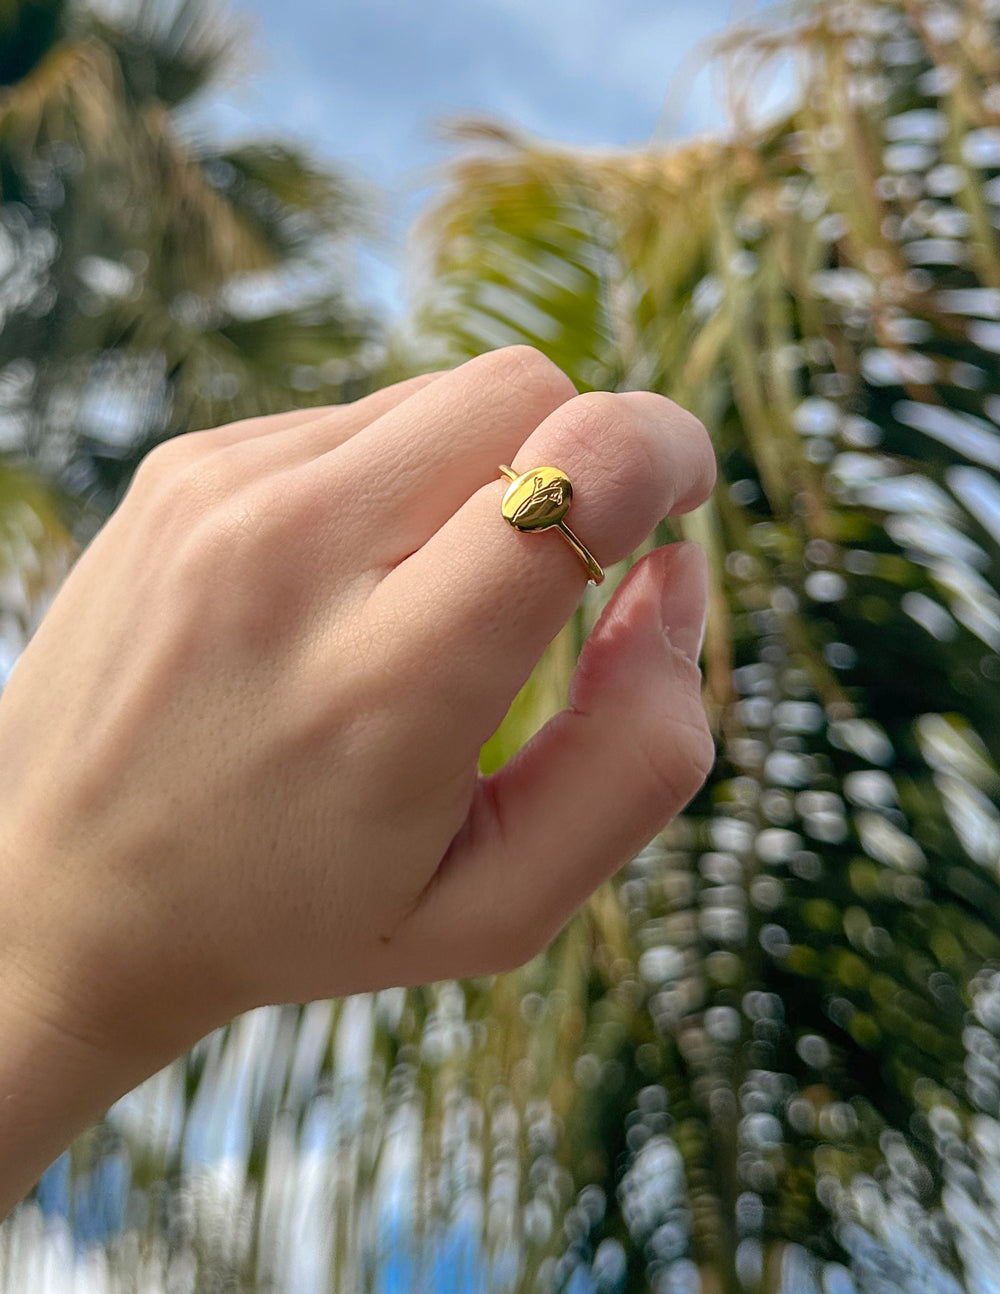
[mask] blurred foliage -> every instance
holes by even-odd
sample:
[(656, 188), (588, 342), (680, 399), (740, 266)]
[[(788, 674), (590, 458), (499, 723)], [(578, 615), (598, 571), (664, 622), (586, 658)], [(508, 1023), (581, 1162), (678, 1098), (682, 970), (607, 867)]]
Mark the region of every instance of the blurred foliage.
[[(711, 429), (720, 459), (720, 487), (698, 514), (661, 525), (646, 547), (683, 535), (701, 540), (713, 559), (713, 597), (704, 679), (720, 747), (716, 771), (689, 809), (597, 894), (544, 955), (510, 976), (250, 1013), (117, 1105), (44, 1179), (35, 1199), (0, 1234), (8, 1289), (30, 1288), (23, 1237), (67, 1211), (72, 1222), (53, 1236), (103, 1240), (107, 1288), (153, 1288), (168, 1275), (177, 1289), (547, 1291), (678, 1294), (903, 1294), (995, 1290), (1000, 1261), (1000, 330), (1000, 11), (993, 0), (813, 0), (732, 35), (722, 50), (738, 112), (727, 138), (634, 153), (556, 148), (487, 121), (455, 127), (469, 145), (416, 232), (425, 263), (415, 317), (419, 368), (441, 367), (493, 346), (527, 340), (552, 356), (583, 389), (656, 388), (696, 411)], [(555, 641), (482, 758), (495, 767), (562, 703), (578, 647), (628, 566), (621, 563)], [(757, 125), (747, 112), (760, 71), (792, 58), (799, 104), (780, 121)], [(213, 1145), (223, 1164), (198, 1169)]]
[[(492, 123), (460, 122), (454, 133), (476, 147), (455, 165), (448, 190), (421, 222), (427, 285), (418, 318), (428, 366), (455, 361), (488, 347), (524, 340), (547, 352), (585, 389), (656, 388), (697, 412), (713, 432), (721, 478), (711, 504), (654, 537), (697, 537), (713, 555), (713, 607), (704, 668), (720, 746), (715, 774), (690, 809), (612, 884), (597, 910), (616, 914), (617, 940), (591, 912), (563, 940), (588, 938), (589, 981), (565, 1067), (578, 1081), (561, 1102), (544, 1068), (526, 1100), (545, 1103), (560, 1129), (553, 1150), (574, 1181), (545, 1245), (550, 1286), (610, 1289), (798, 1290), (840, 1280), (844, 1289), (984, 1289), (1000, 1267), (996, 1208), (1000, 920), (1000, 566), (1000, 9), (983, 4), (864, 3), (804, 5), (728, 42), (734, 78), (794, 50), (802, 105), (778, 122), (757, 127), (744, 111), (729, 138), (630, 155), (557, 149)], [(550, 1029), (566, 1013), (551, 978), (534, 968), (523, 985)], [(545, 1192), (528, 1168), (522, 1179), (522, 1222)], [(583, 606), (584, 631), (600, 608)], [(518, 1110), (530, 1138), (530, 1104)]]
[(0, 689), (4, 685), (17, 657), (47, 608), (52, 594), (68, 572), (76, 551), (55, 498), (51, 489), (23, 469), (18, 469), (0, 460)]
[(346, 290), (350, 241), (373, 231), (364, 196), (350, 183), (285, 144), (258, 141), (218, 145), (197, 126), (199, 97), (235, 70), (241, 30), (214, 5), (194, 0), (140, 0), (98, 7), (61, 0), (5, 0), (0, 6), (0, 449), (29, 463), (73, 499), (88, 503), (100, 520), (115, 505), (139, 459), (158, 441), (176, 433), (295, 406), (337, 402), (367, 390), (381, 354), (381, 325)]

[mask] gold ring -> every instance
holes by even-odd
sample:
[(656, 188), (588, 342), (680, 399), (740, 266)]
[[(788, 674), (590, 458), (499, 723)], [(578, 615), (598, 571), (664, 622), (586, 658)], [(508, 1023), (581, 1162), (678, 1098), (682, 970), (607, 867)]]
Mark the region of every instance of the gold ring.
[(533, 531), (555, 527), (583, 561), (588, 571), (588, 582), (597, 586), (604, 580), (604, 570), (563, 520), (571, 505), (573, 494), (572, 486), (567, 476), (559, 469), (549, 466), (535, 468), (519, 475), (506, 465), (499, 465), (499, 472), (511, 482), (501, 501), (501, 513), (513, 528), (522, 531)]

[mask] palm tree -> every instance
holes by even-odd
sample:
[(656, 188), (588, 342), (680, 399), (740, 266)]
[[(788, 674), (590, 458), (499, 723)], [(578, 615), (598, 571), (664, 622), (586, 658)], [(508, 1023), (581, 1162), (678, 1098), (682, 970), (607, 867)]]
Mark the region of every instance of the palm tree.
[(345, 255), (352, 240), (372, 227), (355, 186), (285, 145), (263, 141), (220, 147), (197, 128), (198, 97), (234, 68), (241, 32), (216, 9), (193, 0), (142, 0), (111, 12), (67, 0), (9, 0), (0, 9), (0, 304), (0, 398), (20, 432), (11, 448), (105, 515), (151, 444), (176, 432), (305, 403), (334, 402), (365, 389), (378, 352), (379, 321), (347, 292)]
[[(748, 1292), (986, 1290), (1000, 1263), (1000, 808), (1000, 247), (1000, 35), (994, 6), (891, 0), (814, 0), (731, 39), (736, 78), (791, 53), (799, 65), (799, 105), (768, 125), (738, 117), (728, 138), (633, 154), (551, 147), (495, 123), (467, 123), (456, 132), (472, 144), (417, 231), (424, 262), (415, 321), (422, 366), (434, 367), (516, 339), (538, 345), (585, 389), (657, 388), (697, 411), (715, 436), (721, 479), (712, 501), (692, 517), (659, 527), (650, 545), (685, 534), (706, 544), (715, 581), (704, 674), (720, 752), (714, 775), (687, 811), (592, 899), (545, 954), (514, 975), (252, 1014), (214, 1035), (115, 1110), (73, 1153), (95, 1181), (119, 1163), (147, 1214), (119, 1210), (133, 1271), (162, 1272), (171, 1261), (238, 1289)], [(625, 569), (622, 563), (555, 641), (482, 758), (495, 766), (561, 705), (578, 647)], [(213, 1117), (232, 1143), (223, 1182), (191, 1176)]]
[[(706, 652), (706, 686), (719, 737), (719, 761), (706, 789), (680, 820), (600, 898), (626, 929), (617, 982), (593, 933), (588, 997), (570, 1060), (593, 1075), (559, 1100), (544, 1086), (530, 1094), (554, 1108), (565, 1131), (558, 1145), (577, 1189), (600, 1188), (601, 1210), (576, 1219), (559, 1270), (593, 1269), (601, 1240), (619, 1245), (624, 1289), (671, 1288), (669, 1273), (694, 1259), (705, 1290), (775, 1289), (793, 1260), (803, 1286), (829, 1261), (849, 1262), (860, 1286), (911, 1289), (932, 1270), (977, 1285), (1000, 1261), (990, 1164), (1000, 1143), (996, 996), (1000, 950), (1000, 374), (1000, 31), (986, 5), (926, 7), (902, 3), (811, 4), (778, 29), (738, 34), (728, 46), (743, 68), (794, 49), (801, 61), (800, 106), (769, 126), (740, 121), (730, 138), (633, 156), (552, 148), (489, 122), (458, 126), (478, 149), (453, 167), (448, 189), (421, 223), (426, 262), (420, 332), (439, 340), (427, 363), (440, 364), (507, 341), (530, 341), (565, 367), (581, 389), (657, 388), (697, 411), (715, 436), (722, 478), (710, 506), (654, 537), (696, 536), (714, 558), (713, 612)], [(594, 1046), (609, 1015), (618, 1025), (614, 1048)]]

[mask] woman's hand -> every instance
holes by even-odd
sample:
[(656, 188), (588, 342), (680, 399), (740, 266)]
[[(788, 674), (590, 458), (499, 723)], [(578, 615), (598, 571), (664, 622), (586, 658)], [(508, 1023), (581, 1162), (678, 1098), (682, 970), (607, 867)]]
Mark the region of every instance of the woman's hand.
[(258, 1003), (302, 1000), (510, 968), (538, 952), (593, 889), (654, 836), (700, 787), (713, 757), (697, 667), (706, 603), (705, 557), (690, 543), (652, 551), (630, 571), (585, 645), (565, 709), (497, 774), (481, 777), (477, 757), (544, 649), (576, 608), (588, 573), (561, 537), (516, 532), (501, 518), (502, 462), (520, 472), (545, 463), (564, 468), (575, 489), (569, 524), (605, 567), (629, 555), (664, 515), (700, 505), (714, 484), (714, 460), (704, 428), (669, 400), (649, 392), (577, 394), (569, 378), (533, 348), (514, 346), (393, 387), (350, 405), (265, 418), (174, 438), (146, 457), (122, 503), (77, 563), (17, 665), (0, 702), (0, 959), (26, 1012), (104, 1054), (127, 1050), (150, 1073), (217, 1024)]

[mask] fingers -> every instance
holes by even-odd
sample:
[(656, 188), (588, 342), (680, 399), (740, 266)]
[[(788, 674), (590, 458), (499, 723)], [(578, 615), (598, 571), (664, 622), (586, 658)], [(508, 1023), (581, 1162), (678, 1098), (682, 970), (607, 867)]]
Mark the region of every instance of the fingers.
[(168, 443), (176, 445), (185, 444), (201, 452), (252, 442), (262, 449), (273, 451), (277, 465), (291, 465), (319, 455), (337, 447), (372, 422), (439, 378), (443, 371), (434, 371), (403, 380), (353, 401), (338, 405), (321, 406), (244, 419), (219, 427), (175, 437)]
[(309, 488), (301, 491), (321, 513), (336, 519), (338, 533), (350, 533), (368, 569), (392, 566), (425, 542), (486, 481), (496, 476), (496, 464), (510, 459), (534, 428), (557, 408), (578, 393), (569, 378), (539, 351), (527, 346), (513, 346), (481, 355), (444, 374), (329, 453), (309, 464)]
[(318, 417), (290, 425), (268, 441), (267, 448), (273, 449), (277, 466), (288, 466), (309, 461), (342, 445), (373, 423), (440, 379), (445, 374), (443, 370), (415, 376), (374, 392), (354, 402), (321, 410)]
[[(508, 484), (495, 469), (493, 475), (422, 547), (385, 576), (369, 598), (369, 615), (391, 627), (408, 655), (397, 668), (406, 690), (406, 718), (424, 733), (458, 732), (478, 747), (493, 732), (541, 654), (575, 608), (588, 576), (582, 562), (560, 535), (550, 531), (524, 533), (514, 530), (501, 516), (500, 503)], [(708, 436), (699, 422), (666, 398), (645, 391), (614, 395), (596, 391), (572, 399), (546, 418), (515, 453), (511, 465), (518, 473), (538, 465), (553, 465), (566, 471), (575, 492), (566, 523), (605, 567), (629, 554), (664, 516), (702, 503), (714, 483), (715, 462)]]
[(414, 909), (387, 942), (386, 952), (402, 976), (419, 948), (421, 973), (429, 979), (490, 973), (522, 963), (541, 950), (588, 894), (644, 846), (688, 802), (702, 784), (714, 759), (714, 746), (702, 706), (697, 665), (708, 595), (707, 562), (696, 544), (676, 544), (653, 551), (629, 571), (584, 646), (570, 687), (570, 706), (547, 723), (502, 769), (478, 782), (470, 814)]

